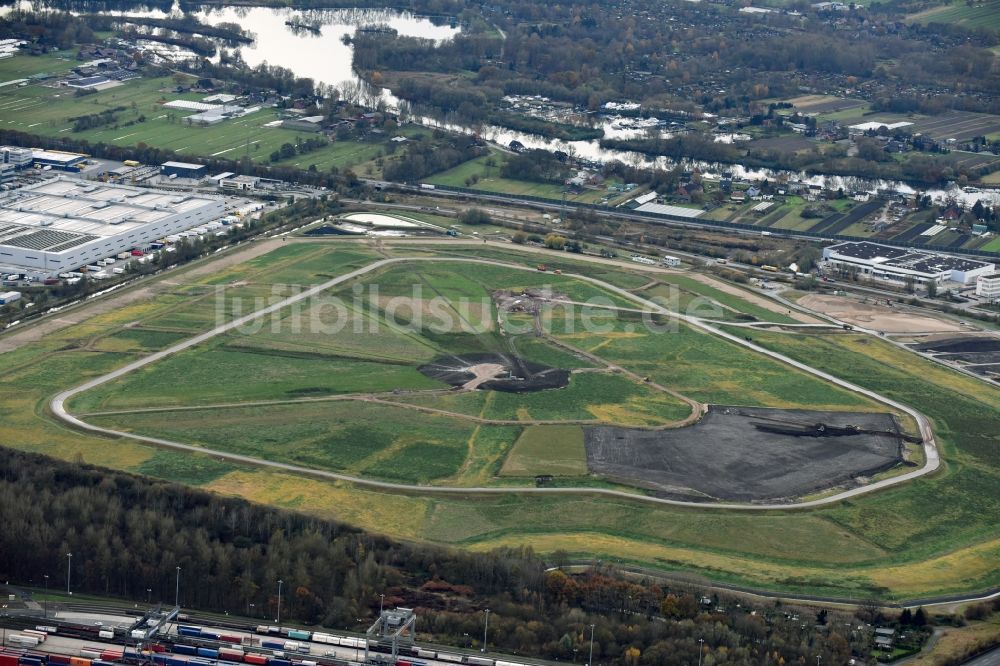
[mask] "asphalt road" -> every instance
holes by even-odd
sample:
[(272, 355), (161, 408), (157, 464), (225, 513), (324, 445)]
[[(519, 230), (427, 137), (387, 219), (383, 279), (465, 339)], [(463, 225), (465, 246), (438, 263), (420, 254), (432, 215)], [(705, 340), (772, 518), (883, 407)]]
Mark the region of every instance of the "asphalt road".
[(921, 469), (815, 500), (775, 504), (700, 503), (653, 497), (606, 488), (522, 488), (425, 486), (379, 481), (194, 446), (165, 439), (117, 431), (89, 424), (66, 411), (66, 402), (76, 395), (106, 383), (300, 301), (310, 298), (330, 288), (391, 264), (420, 261), (477, 263), (527, 271), (534, 269), (484, 259), (423, 257), (406, 258), (401, 257), (380, 260), (310, 288), (274, 304), (198, 335), (57, 394), (49, 404), (51, 412), (59, 419), (76, 428), (110, 437), (125, 437), (170, 449), (208, 454), (233, 462), (282, 470), (321, 479), (344, 481), (363, 486), (400, 492), (427, 494), (492, 495), (518, 494), (527, 495), (595, 495), (629, 499), (636, 501), (710, 509), (750, 511), (768, 511), (823, 506), (905, 482), (936, 470), (940, 463), (932, 426), (923, 414), (908, 406), (836, 377), (719, 329), (695, 317), (673, 313), (653, 302), (640, 298), (625, 290), (588, 276), (569, 275), (641, 303), (652, 311), (676, 317), (697, 328), (759, 353), (911, 415), (917, 421), (923, 440), (926, 462)]

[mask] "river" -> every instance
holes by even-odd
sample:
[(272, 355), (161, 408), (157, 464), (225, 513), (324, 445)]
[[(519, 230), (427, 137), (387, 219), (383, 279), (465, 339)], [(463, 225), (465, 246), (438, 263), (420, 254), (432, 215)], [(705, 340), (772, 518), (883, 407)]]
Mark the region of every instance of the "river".
[[(196, 18), (208, 24), (235, 23), (254, 35), (254, 43), (238, 48), (242, 60), (252, 67), (264, 63), (288, 68), (298, 76), (311, 78), (314, 82), (337, 88), (373, 105), (379, 99), (389, 108), (398, 108), (398, 101), (388, 89), (374, 90), (352, 70), (353, 47), (342, 39), (364, 25), (387, 25), (402, 35), (425, 38), (441, 42), (451, 39), (462, 30), (459, 26), (395, 10), (349, 9), (316, 9), (298, 10), (282, 7), (227, 7), (205, 6), (193, 13)], [(516, 140), (528, 148), (561, 150), (572, 156), (598, 162), (620, 161), (633, 166), (668, 168), (675, 164), (666, 157), (655, 158), (639, 153), (601, 148), (598, 140), (564, 141), (490, 125), (471, 127), (451, 121), (421, 116), (414, 119), (424, 125), (476, 135), (503, 147)], [(698, 169), (710, 178), (717, 177), (726, 169), (739, 178), (782, 180), (789, 179), (849, 190), (893, 189), (911, 194), (914, 190), (905, 183), (762, 169), (748, 169), (741, 166), (685, 161), (682, 166)], [(956, 187), (926, 191), (937, 201), (950, 197), (969, 205), (980, 199), (1000, 205), (1000, 190), (967, 193)], [(598, 119), (607, 136), (621, 138), (644, 135), (644, 129), (622, 129), (616, 126), (613, 115)], [(176, 3), (169, 14), (157, 9), (132, 8), (125, 12), (111, 13), (158, 18), (183, 15)], [(0, 9), (0, 16), (14, 9), (30, 10), (46, 7), (43, 3), (22, 0)], [(319, 32), (292, 27), (285, 22), (315, 25)]]

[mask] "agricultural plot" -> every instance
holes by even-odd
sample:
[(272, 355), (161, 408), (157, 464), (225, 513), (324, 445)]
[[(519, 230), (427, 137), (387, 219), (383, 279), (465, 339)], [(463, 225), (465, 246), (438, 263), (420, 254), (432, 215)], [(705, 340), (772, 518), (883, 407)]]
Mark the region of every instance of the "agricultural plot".
[(865, 102), (861, 100), (843, 98), (827, 95), (806, 95), (788, 100), (796, 109), (804, 113), (813, 113), (822, 114), (831, 113), (853, 109), (864, 106)]
[[(919, 132), (938, 140), (954, 139), (958, 141), (963, 141), (978, 136), (983, 136), (1000, 131), (1000, 116), (963, 111), (950, 111), (939, 115), (928, 117), (919, 120), (906, 129), (915, 132)], [(1000, 0), (993, 0), (990, 4), (995, 15), (1000, 9)]]
[(970, 4), (964, 3), (949, 3), (925, 10), (907, 17), (909, 21), (927, 24), (932, 23), (951, 23), (975, 28), (989, 26), (996, 26), (996, 18), (1000, 9), (1000, 0), (981, 0)]

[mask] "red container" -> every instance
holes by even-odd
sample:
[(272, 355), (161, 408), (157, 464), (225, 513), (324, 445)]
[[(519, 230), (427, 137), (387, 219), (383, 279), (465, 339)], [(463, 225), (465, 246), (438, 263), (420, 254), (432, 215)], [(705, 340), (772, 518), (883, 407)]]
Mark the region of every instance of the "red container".
[[(245, 654), (243, 658), (244, 662), (258, 666), (266, 666), (268, 659), (266, 656), (257, 654)], [(16, 657), (14, 661), (14, 666), (16, 666)], [(2, 663), (0, 666), (4, 666)]]

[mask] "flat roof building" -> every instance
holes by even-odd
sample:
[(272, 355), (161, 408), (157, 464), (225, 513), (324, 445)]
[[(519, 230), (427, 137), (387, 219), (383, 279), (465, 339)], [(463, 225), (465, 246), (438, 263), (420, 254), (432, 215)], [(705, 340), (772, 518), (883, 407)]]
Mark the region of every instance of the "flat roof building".
[(32, 149), (32, 163), (37, 166), (48, 167), (62, 170), (79, 172), (82, 168), (86, 160), (87, 155), (76, 153), (38, 149)]
[(917, 250), (900, 248), (863, 241), (840, 243), (824, 248), (823, 257), (829, 264), (838, 268), (858, 271), (863, 276), (876, 280), (904, 284), (910, 279), (916, 284), (950, 281), (971, 285), (981, 275), (995, 272), (995, 264), (961, 257)]
[(185, 194), (122, 185), (100, 184), (65, 176), (58, 177), (14, 190), (0, 198), (0, 266), (38, 274), (52, 275), (72, 270), (135, 248), (142, 249), (158, 239), (208, 223), (225, 215), (225, 201), (219, 197)]
[(0, 160), (4, 164), (10, 164), (19, 169), (29, 168), (32, 163), (32, 149), (9, 146), (4, 146), (0, 148)]
[(161, 174), (168, 176), (174, 176), (188, 178), (200, 179), (207, 176), (207, 168), (205, 165), (193, 163), (187, 163), (176, 161), (166, 161), (161, 166)]
[(976, 285), (976, 295), (983, 300), (990, 302), (1000, 302), (1000, 273), (996, 272), (981, 275), (977, 278)]

